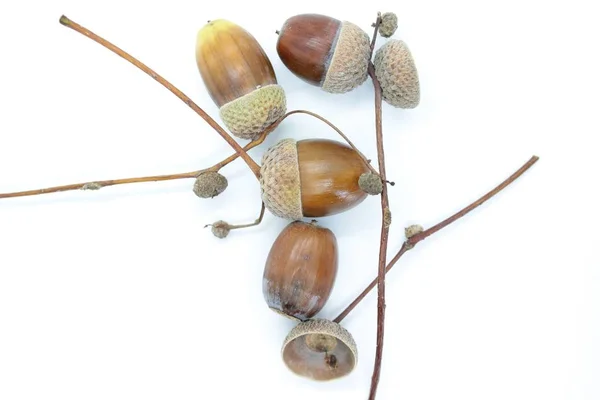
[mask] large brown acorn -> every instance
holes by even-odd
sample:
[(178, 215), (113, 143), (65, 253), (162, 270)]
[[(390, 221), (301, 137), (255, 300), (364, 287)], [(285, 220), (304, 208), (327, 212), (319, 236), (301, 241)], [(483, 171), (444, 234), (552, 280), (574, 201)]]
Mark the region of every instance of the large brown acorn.
[(268, 306), (277, 312), (302, 321), (312, 317), (322, 309), (329, 297), (335, 281), (338, 267), (338, 250), (336, 237), (331, 230), (317, 225), (315, 221), (308, 223), (300, 221), (294, 221), (283, 230), (272, 245), (266, 263), (263, 278), (263, 293)]
[(201, 76), (212, 99), (219, 108), (221, 118), (229, 130), (237, 137), (248, 139), (255, 138), (274, 122), (286, 113), (286, 99), (284, 90), (278, 83), (271, 63), (261, 46), (251, 34), (241, 27), (227, 20), (220, 19), (208, 22), (197, 34), (196, 61)]
[(289, 138), (279, 141), (264, 153), (260, 172), (261, 196), (265, 205), (274, 215), (288, 219), (298, 220), (304, 217), (322, 217), (337, 214), (353, 208), (366, 198), (367, 193), (360, 188), (359, 181), (361, 175), (369, 171), (367, 164), (359, 154), (347, 145), (336, 141), (324, 139), (309, 139), (297, 141)]
[(324, 90), (331, 93), (345, 93), (361, 85), (366, 80), (370, 53), (370, 42), (367, 33), (351, 22), (338, 20), (327, 16), (316, 14), (302, 14), (287, 19), (278, 33), (277, 52), (284, 65), (297, 76), (309, 83), (320, 87)]

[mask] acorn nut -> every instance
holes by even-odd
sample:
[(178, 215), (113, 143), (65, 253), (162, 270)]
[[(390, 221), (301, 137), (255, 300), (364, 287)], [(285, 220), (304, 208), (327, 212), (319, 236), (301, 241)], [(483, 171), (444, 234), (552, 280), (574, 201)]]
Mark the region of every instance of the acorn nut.
[(354, 368), (358, 360), (357, 346), (351, 334), (337, 323), (323, 319), (313, 319), (301, 323), (292, 329), (284, 341), (282, 348), (282, 358), (287, 367), (293, 372), (301, 376), (318, 381), (326, 381), (340, 378), (349, 374)]
[(196, 46), (196, 61), (201, 76), (212, 99), (219, 108), (220, 117), (234, 136), (246, 139), (254, 139), (268, 127), (284, 115), (286, 111), (286, 97), (283, 88), (278, 85), (272, 65), (263, 49), (254, 37), (241, 27), (227, 20), (220, 19), (211, 21), (198, 32)]
[(418, 75), (414, 60), (406, 44), (402, 40), (391, 39), (378, 49), (376, 53), (373, 61), (377, 78), (379, 80), (382, 90), (383, 99), (388, 103), (395, 107), (409, 109), (415, 108), (420, 103), (420, 88)]
[(344, 144), (336, 141), (324, 139), (309, 139), (297, 141), (293, 139), (283, 139), (264, 152), (260, 173), (261, 197), (267, 209), (277, 216), (288, 219), (298, 220), (304, 217), (322, 217), (337, 214), (353, 208), (364, 200), (367, 195), (357, 184), (361, 174), (370, 171), (365, 162), (356, 151)]
[(321, 87), (324, 91), (332, 93), (345, 93), (361, 85), (366, 80), (370, 53), (370, 42), (367, 33), (351, 22), (338, 20), (327, 16), (316, 14), (302, 14), (290, 18), (286, 20), (279, 32), (279, 37), (277, 43), (277, 52), (283, 63), (292, 73), (309, 83)]
[(327, 301), (333, 288), (338, 268), (338, 249), (336, 237), (331, 230), (317, 225), (315, 220), (310, 223), (295, 221), (286, 226), (274, 242), (268, 255), (263, 276), (263, 295), (269, 307), (276, 312), (296, 320), (305, 320), (314, 316), (321, 310)]

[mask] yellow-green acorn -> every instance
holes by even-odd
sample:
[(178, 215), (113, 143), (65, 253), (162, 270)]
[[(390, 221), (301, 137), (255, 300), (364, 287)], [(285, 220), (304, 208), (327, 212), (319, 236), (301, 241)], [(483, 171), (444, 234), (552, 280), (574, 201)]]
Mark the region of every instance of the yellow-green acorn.
[(201, 76), (211, 97), (220, 110), (220, 116), (226, 126), (235, 136), (246, 139), (253, 139), (286, 113), (286, 97), (283, 88), (279, 86), (271, 63), (261, 46), (251, 34), (241, 27), (227, 20), (220, 19), (208, 22), (197, 34), (196, 61)]

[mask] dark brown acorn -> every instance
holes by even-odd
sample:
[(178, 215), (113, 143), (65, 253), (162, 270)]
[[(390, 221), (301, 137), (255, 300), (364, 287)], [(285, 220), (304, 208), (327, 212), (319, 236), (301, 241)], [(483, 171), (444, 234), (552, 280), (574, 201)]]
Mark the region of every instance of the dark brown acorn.
[(329, 297), (335, 281), (338, 265), (338, 251), (336, 238), (331, 230), (318, 226), (315, 220), (311, 223), (296, 221), (291, 223), (282, 231), (273, 244), (269, 253), (266, 263), (263, 278), (263, 293), (268, 306), (275, 311), (298, 320), (305, 320), (312, 317), (322, 309)]
[(367, 164), (359, 154), (347, 145), (336, 141), (324, 139), (309, 139), (297, 141), (293, 139), (283, 139), (266, 151), (263, 156), (261, 170), (261, 195), (266, 207), (275, 215), (288, 219), (315, 218), (337, 214), (353, 208), (364, 200), (367, 195), (359, 186), (360, 175), (369, 171)]
[(366, 80), (369, 58), (371, 52), (369, 38), (366, 32), (354, 24), (347, 21), (341, 21), (327, 16), (316, 14), (302, 14), (287, 19), (279, 32), (277, 51), (284, 65), (297, 76), (309, 83), (320, 87), (324, 90), (331, 93), (345, 93), (359, 86)]

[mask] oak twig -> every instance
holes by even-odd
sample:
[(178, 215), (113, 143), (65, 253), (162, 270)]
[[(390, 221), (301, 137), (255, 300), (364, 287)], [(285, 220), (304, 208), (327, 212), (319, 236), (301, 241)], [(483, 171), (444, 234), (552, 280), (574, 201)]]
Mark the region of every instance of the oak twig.
[(61, 24), (91, 39), (124, 59), (143, 71), (162, 85), (186, 104), (209, 124), (236, 152), (246, 163), (258, 179), (260, 175), (260, 167), (224, 129), (211, 117), (180, 90), (150, 68), (132, 56), (115, 45), (92, 32), (63, 15), (60, 19)]
[[(381, 196), (381, 207), (382, 217), (378, 266), (377, 288), (378, 290), (377, 313), (377, 329), (376, 350), (375, 359), (369, 395), (369, 400), (375, 400), (380, 375), (383, 352), (385, 317), (385, 267), (386, 267), (389, 227), (391, 223), (391, 212), (389, 208), (389, 203), (387, 191), (387, 185), (384, 184)], [(374, 66), (371, 60), (381, 20), (381, 13), (378, 13), (374, 28), (374, 32), (371, 44), (371, 48), (369, 60), (368, 71), (373, 83), (375, 95), (375, 106), (376, 128), (377, 150), (379, 169), (379, 173), (382, 181), (386, 182), (385, 158), (383, 140), (382, 117), (382, 90), (379, 82), (376, 76)]]
[[(182, 173), (141, 177), (103, 180), (92, 181), (45, 188), (8, 193), (0, 193), (0, 199), (30, 196), (60, 192), (76, 190), (97, 190), (105, 187), (124, 184), (163, 181), (180, 179), (195, 178), (201, 174), (207, 172), (217, 172), (222, 168), (238, 158), (240, 154), (236, 153), (209, 168), (196, 171)], [(246, 152), (259, 145), (262, 144), (271, 130), (269, 129), (264, 132), (257, 138), (246, 145), (243, 150)], [(286, 114), (273, 125), (278, 124), (290, 114)]]
[[(403, 244), (401, 248), (389, 263), (386, 268), (385, 272), (387, 273), (407, 251), (415, 247), (418, 243), (459, 219), (463, 217), (475, 209), (489, 200), (516, 180), (534, 165), (540, 158), (536, 156), (532, 156), (525, 164), (500, 184), (480, 198), (466, 207), (432, 227), (407, 239)], [(377, 277), (365, 288), (361, 294), (336, 317), (333, 321), (339, 323), (356, 307), (377, 284)]]
[[(231, 230), (247, 228), (259, 225), (262, 221), (264, 217), (265, 211), (265, 206), (264, 202), (261, 202), (261, 210), (259, 216), (254, 222), (245, 224), (234, 225), (228, 224), (226, 225), (228, 230)], [(214, 225), (212, 224), (206, 224), (205, 228)]]
[[(31, 190), (7, 193), (0, 193), (0, 199), (7, 198), (22, 197), (76, 190), (97, 190), (105, 187), (126, 184), (148, 182), (164, 181), (180, 179), (195, 178), (201, 174), (207, 172), (217, 172), (222, 168), (240, 157), (240, 154), (236, 152), (225, 159), (209, 168), (188, 172), (172, 174), (129, 178), (91, 181)], [(324, 122), (328, 125), (347, 141), (350, 146), (359, 154), (374, 173), (377, 173), (346, 135), (334, 125), (322, 116), (305, 110), (294, 110), (287, 113), (271, 125), (256, 138), (250, 142), (242, 149), (245, 155), (250, 150), (263, 143), (268, 135), (273, 131), (289, 116), (295, 114), (307, 114)]]

